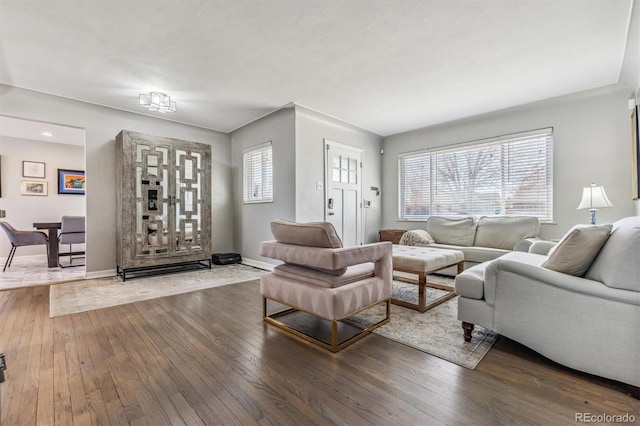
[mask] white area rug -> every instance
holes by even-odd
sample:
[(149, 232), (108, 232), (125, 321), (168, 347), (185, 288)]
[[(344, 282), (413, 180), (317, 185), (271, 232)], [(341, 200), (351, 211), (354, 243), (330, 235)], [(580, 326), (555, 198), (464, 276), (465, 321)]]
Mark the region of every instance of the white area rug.
[[(461, 324), (457, 319), (457, 304), (458, 298), (456, 297), (423, 313), (396, 305), (391, 304), (391, 318), (390, 322), (374, 330), (373, 333), (406, 345), (470, 369), (474, 369), (486, 354), (495, 342), (498, 336), (492, 331), (476, 326), (472, 334), (471, 342), (464, 342)], [(357, 324), (370, 324), (384, 316), (384, 305), (379, 305), (355, 316), (348, 320)], [(417, 302), (417, 285), (394, 281), (394, 297), (400, 296), (411, 299), (410, 293), (414, 293), (413, 299)], [(428, 281), (437, 282), (451, 285), (454, 281), (450, 278), (437, 276), (429, 276)], [(427, 299), (431, 300), (442, 295), (441, 290), (427, 288)]]
[(133, 279), (122, 282), (118, 277), (84, 280), (50, 286), (50, 318), (114, 306), (150, 299), (184, 293), (257, 279), (267, 271), (244, 265), (227, 265), (225, 266), (213, 266), (211, 270), (201, 270)]

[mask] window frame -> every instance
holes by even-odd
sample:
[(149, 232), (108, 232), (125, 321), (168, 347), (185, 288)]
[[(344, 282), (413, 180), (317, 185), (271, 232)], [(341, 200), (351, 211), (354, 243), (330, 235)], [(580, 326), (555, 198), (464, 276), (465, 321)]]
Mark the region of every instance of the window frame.
[[(487, 216), (494, 217), (517, 216), (528, 216), (537, 217), (542, 223), (553, 223), (553, 185), (553, 127), (500, 136), (398, 154), (398, 192), (397, 221), (426, 221), (430, 215), (443, 216)], [(446, 195), (438, 195), (434, 194), (445, 182), (441, 176), (442, 170), (436, 165), (451, 154), (459, 154), (468, 161), (474, 151), (480, 154), (498, 148), (500, 154), (497, 160), (492, 160), (491, 166), (498, 169), (499, 184), (494, 186), (502, 207), (498, 213), (482, 212), (481, 191), (465, 189), (462, 193), (466, 200), (472, 200), (470, 205), (464, 205), (471, 211), (467, 212), (454, 211), (450, 213), (442, 212), (442, 201), (447, 199)], [(545, 187), (544, 191), (537, 190), (536, 195), (544, 194), (543, 208), (527, 215), (526, 207), (516, 206), (504, 207), (510, 198), (505, 194), (513, 193), (514, 183), (519, 178), (524, 180), (538, 162), (533, 162), (512, 180), (505, 180), (505, 174), (511, 174), (514, 167), (522, 167), (522, 163), (517, 159), (528, 158), (529, 145), (535, 143), (543, 149), (534, 154), (544, 162), (543, 177), (531, 182)], [(413, 190), (415, 195), (414, 213), (408, 214), (406, 192)], [(462, 174), (470, 175), (470, 166), (454, 168)], [(407, 189), (407, 179), (414, 177), (414, 186)], [(415, 186), (415, 178), (427, 182), (423, 186)], [(515, 147), (519, 151), (520, 157), (510, 157)], [(525, 192), (520, 201), (530, 201), (530, 195)], [(517, 191), (526, 191), (526, 187), (517, 186)], [(414, 163), (407, 169), (407, 160)], [(486, 197), (492, 197), (487, 191)], [(517, 211), (519, 207), (525, 211)], [(508, 212), (515, 209), (515, 213)]]
[[(274, 187), (273, 183), (274, 177), (274, 171), (273, 150), (272, 141), (266, 142), (243, 150), (242, 168), (243, 188), (243, 204), (249, 204), (272, 203), (274, 199)], [(254, 186), (256, 180), (260, 180), (260, 196), (250, 195), (249, 185)], [(253, 166), (254, 167), (260, 166), (260, 174), (259, 179), (256, 172), (251, 173), (246, 169)], [(261, 157), (257, 162), (257, 155)], [(268, 152), (268, 157), (264, 157)]]

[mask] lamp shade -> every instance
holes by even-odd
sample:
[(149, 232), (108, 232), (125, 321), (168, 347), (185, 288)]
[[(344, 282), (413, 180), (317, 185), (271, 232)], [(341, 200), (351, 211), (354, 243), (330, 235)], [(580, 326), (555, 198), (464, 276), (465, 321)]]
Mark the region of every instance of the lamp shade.
[(589, 187), (583, 187), (583, 193), (582, 198), (579, 205), (576, 209), (594, 209), (613, 206), (606, 194), (603, 186), (597, 186), (593, 184)]

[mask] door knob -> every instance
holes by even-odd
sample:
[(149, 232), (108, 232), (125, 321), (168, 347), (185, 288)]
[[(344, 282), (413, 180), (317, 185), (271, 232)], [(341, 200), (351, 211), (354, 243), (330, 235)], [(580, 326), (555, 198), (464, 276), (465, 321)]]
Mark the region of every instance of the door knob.
[(335, 213), (333, 212), (328, 212), (328, 215), (331, 216), (335, 215)]

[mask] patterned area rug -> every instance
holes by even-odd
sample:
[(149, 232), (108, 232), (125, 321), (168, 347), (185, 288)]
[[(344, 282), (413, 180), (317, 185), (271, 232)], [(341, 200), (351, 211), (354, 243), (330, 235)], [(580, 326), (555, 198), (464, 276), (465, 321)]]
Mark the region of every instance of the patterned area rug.
[[(457, 297), (422, 313), (421, 312), (391, 304), (391, 321), (373, 331), (373, 333), (422, 351), (470, 369), (474, 369), (490, 349), (497, 339), (497, 334), (478, 326), (474, 329), (471, 342), (464, 342), (463, 333), (460, 323), (457, 319)], [(384, 305), (380, 305), (352, 317), (349, 321), (360, 325), (373, 323), (384, 315)], [(417, 285), (394, 281), (393, 297), (417, 301)], [(453, 284), (453, 279), (446, 277), (429, 275), (428, 281), (437, 282), (449, 285)], [(427, 301), (432, 300), (442, 295), (444, 291), (427, 287)]]
[(238, 265), (212, 266), (211, 270), (202, 270), (162, 275), (133, 279), (123, 282), (117, 277), (83, 280), (55, 285), (50, 286), (50, 318), (120, 305), (144, 300), (184, 293), (257, 279), (267, 271), (240, 264)]

